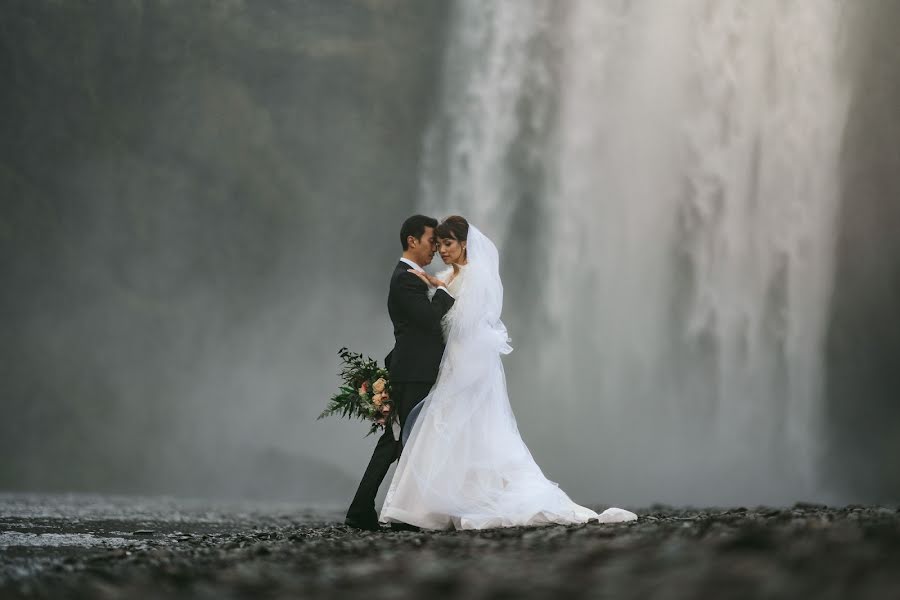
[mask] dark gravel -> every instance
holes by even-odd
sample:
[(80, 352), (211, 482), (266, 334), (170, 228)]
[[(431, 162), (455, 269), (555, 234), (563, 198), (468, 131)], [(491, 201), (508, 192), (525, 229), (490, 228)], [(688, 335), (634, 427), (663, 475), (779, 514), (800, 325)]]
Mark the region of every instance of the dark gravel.
[(703, 598), (900, 598), (900, 508), (851, 506), (838, 509), (800, 503), (793, 508), (683, 509), (656, 507), (641, 511), (638, 523), (487, 530), (480, 532), (358, 532), (331, 521), (314, 521), (314, 514), (259, 513), (192, 521), (189, 515), (177, 520), (79, 518), (76, 524), (57, 517), (3, 517), (0, 532), (54, 530), (116, 540), (111, 547), (60, 548), (12, 546), (0, 549), (0, 598), (345, 598), (350, 599), (491, 598), (656, 598), (669, 600)]

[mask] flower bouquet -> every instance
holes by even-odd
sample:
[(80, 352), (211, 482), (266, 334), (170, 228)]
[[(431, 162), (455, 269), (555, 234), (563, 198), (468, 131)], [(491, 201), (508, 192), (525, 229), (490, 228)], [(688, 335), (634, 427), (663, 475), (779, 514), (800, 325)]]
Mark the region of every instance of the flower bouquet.
[(379, 367), (377, 361), (358, 353), (354, 353), (344, 346), (338, 353), (342, 362), (342, 368), (339, 374), (342, 380), (338, 393), (332, 396), (323, 412), (319, 415), (318, 420), (338, 413), (341, 417), (354, 418), (371, 421), (369, 435), (390, 426), (396, 418), (396, 413), (391, 396), (388, 370)]

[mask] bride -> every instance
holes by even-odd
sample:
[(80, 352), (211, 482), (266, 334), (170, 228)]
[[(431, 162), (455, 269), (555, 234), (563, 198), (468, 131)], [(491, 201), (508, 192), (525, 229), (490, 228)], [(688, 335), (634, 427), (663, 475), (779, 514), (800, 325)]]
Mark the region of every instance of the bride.
[(531, 525), (584, 523), (594, 518), (603, 523), (637, 520), (635, 513), (613, 507), (599, 514), (572, 501), (556, 484), (545, 477), (520, 436), (508, 398), (505, 377), (500, 355), (511, 353), (507, 331), (500, 319), (503, 293), (497, 249), (491, 241), (463, 218), (455, 215), (444, 220), (435, 230), (442, 260), (452, 267), (434, 276), (410, 270), (433, 287), (446, 286), (457, 300), (442, 322), (446, 346), (435, 386), (407, 419), (403, 433), (405, 445), (380, 515), (380, 522), (399, 522), (430, 529), (477, 529)]

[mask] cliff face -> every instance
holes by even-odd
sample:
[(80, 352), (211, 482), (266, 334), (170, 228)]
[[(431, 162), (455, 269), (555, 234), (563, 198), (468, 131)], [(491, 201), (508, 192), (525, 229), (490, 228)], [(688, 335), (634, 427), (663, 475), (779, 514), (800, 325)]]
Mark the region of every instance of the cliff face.
[[(256, 2), (249, 0), (102, 0), (96, 1), (14, 0), (0, 5), (0, 182), (0, 330), (1, 454), (0, 488), (141, 488), (170, 484), (187, 436), (172, 432), (178, 408), (193, 401), (184, 387), (222, 346), (249, 342), (228, 339), (274, 298), (284, 297), (287, 281), (298, 312), (311, 297), (303, 294), (333, 280), (334, 270), (311, 268), (326, 261), (335, 267), (364, 257), (366, 231), (395, 231), (397, 220), (415, 205), (418, 147), (437, 78), (445, 4), (442, 0), (321, 0)], [(396, 241), (384, 233), (369, 255), (394, 257)], [(364, 287), (380, 280), (375, 269), (355, 284)], [(146, 458), (148, 445), (169, 456)]]
[[(263, 226), (266, 219), (282, 221), (275, 227), (296, 237), (298, 225), (328, 221), (336, 203), (386, 200), (407, 205), (412, 202), (420, 134), (436, 76), (442, 8), (441, 2), (328, 0), (268, 3), (203, 1), (183, 3), (160, 0), (109, 2), (8, 2), (1, 7), (0, 67), (8, 83), (0, 97), (3, 134), (0, 144), (0, 175), (4, 192), (5, 239), (27, 235), (18, 225), (31, 219), (45, 227), (90, 226), (96, 217), (90, 207), (117, 204), (116, 222), (128, 239), (150, 235), (136, 223), (190, 202), (202, 219), (208, 205), (226, 213), (228, 205), (243, 206), (242, 226)], [(266, 265), (272, 257), (245, 258)], [(179, 220), (188, 225), (196, 215), (184, 215)]]
[(827, 352), (827, 382), (828, 422), (832, 437), (825, 467), (844, 494), (862, 501), (896, 501), (900, 496), (900, 280), (900, 41), (895, 34), (900, 26), (900, 6), (896, 2), (878, 1), (863, 3), (851, 11), (854, 27), (850, 30), (853, 53), (847, 66), (855, 89), (843, 150), (843, 199), (839, 225), (835, 282)]

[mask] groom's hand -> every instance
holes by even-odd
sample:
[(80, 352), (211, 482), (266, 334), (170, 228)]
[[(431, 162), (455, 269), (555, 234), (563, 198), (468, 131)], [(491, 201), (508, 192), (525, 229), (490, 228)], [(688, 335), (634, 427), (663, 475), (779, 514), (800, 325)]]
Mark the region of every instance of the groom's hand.
[(429, 285), (433, 287), (445, 287), (446, 289), (447, 284), (439, 279), (423, 271), (418, 271), (414, 269), (408, 269), (408, 272), (412, 273), (418, 277), (424, 282)]
[[(396, 281), (397, 288), (394, 293), (396, 307), (405, 318), (419, 327), (439, 335), (441, 334), (441, 320), (454, 303), (454, 299), (445, 288), (441, 288), (444, 293), (436, 293), (432, 300), (428, 296), (427, 289), (428, 279), (421, 277), (421, 273), (412, 270), (412, 274), (419, 278), (417, 282), (415, 277), (398, 277)], [(426, 284), (425, 288), (418, 282), (423, 280)]]

